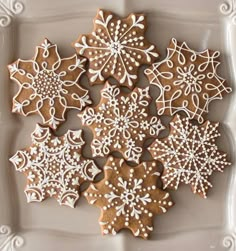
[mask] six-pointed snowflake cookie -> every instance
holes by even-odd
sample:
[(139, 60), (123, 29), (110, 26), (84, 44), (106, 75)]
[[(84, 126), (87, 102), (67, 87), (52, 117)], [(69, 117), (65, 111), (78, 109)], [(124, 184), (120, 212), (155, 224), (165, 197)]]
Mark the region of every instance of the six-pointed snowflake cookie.
[(130, 94), (120, 93), (120, 88), (110, 84), (107, 82), (101, 92), (101, 99), (99, 104), (95, 108), (87, 107), (80, 116), (82, 120), (83, 125), (89, 126), (93, 132), (94, 138), (91, 145), (93, 154), (94, 157), (98, 156), (102, 157), (106, 156), (113, 151), (117, 151), (121, 153), (126, 160), (138, 163), (143, 152), (142, 146), (145, 140), (152, 137), (157, 137), (160, 131), (164, 129), (159, 118), (155, 116), (149, 116), (148, 110), (151, 99), (149, 95), (149, 87), (143, 89), (139, 88), (135, 88)]
[(159, 89), (160, 93), (156, 100), (156, 103), (158, 111), (158, 115), (173, 115), (178, 112), (184, 112), (191, 119), (195, 119), (200, 123), (204, 123), (204, 116), (208, 111), (208, 107), (210, 102), (217, 99), (222, 99), (224, 94), (231, 92), (231, 88), (227, 87), (224, 79), (217, 75), (217, 69), (220, 63), (218, 60), (220, 55), (221, 54), (217, 51), (206, 50), (201, 52), (197, 52), (189, 48), (185, 42), (181, 43), (173, 38), (170, 43), (169, 47), (167, 49), (167, 56), (163, 61), (155, 63), (149, 68), (145, 70), (145, 72), (151, 84), (156, 85)]
[(170, 133), (168, 137), (160, 140), (156, 139), (148, 149), (150, 151), (153, 158), (162, 162), (164, 169), (161, 178), (163, 182), (163, 188), (171, 188), (177, 190), (181, 183), (190, 185), (193, 192), (194, 193), (206, 198), (208, 189), (213, 186), (212, 185), (209, 180), (210, 176), (216, 171), (223, 172), (224, 168), (231, 164), (226, 160), (226, 154), (218, 150), (215, 140), (220, 136), (218, 129), (219, 124), (208, 121), (201, 125), (202, 126), (193, 125), (188, 118), (182, 118), (178, 115), (176, 115), (170, 125)]
[(78, 188), (85, 181), (93, 181), (95, 177), (100, 171), (92, 160), (84, 160), (81, 155), (81, 149), (84, 143), (84, 142), (81, 136), (82, 131), (80, 130), (74, 131), (70, 130), (64, 135), (60, 137), (57, 137), (53, 135), (49, 127), (37, 125), (35, 130), (32, 134), (32, 138), (33, 144), (28, 148), (17, 151), (15, 155), (10, 158), (10, 160), (14, 165), (17, 171), (22, 172), (27, 176), (27, 185), (25, 189), (25, 192), (28, 202), (40, 202), (48, 197), (55, 197), (60, 205), (65, 205), (73, 207), (79, 196)]
[(120, 229), (127, 228), (133, 232), (134, 236), (139, 236), (146, 239), (151, 231), (153, 230), (153, 219), (155, 214), (167, 213), (165, 212), (174, 205), (171, 199), (169, 193), (157, 188), (157, 178), (160, 174), (157, 169), (155, 161), (149, 162), (144, 162), (136, 167), (132, 168), (125, 163), (123, 159), (120, 159), (109, 157), (104, 169), (105, 175), (104, 179), (95, 184), (91, 184), (84, 194), (90, 204), (93, 204), (101, 208), (102, 213), (99, 221), (103, 234), (116, 234)]
[(105, 82), (109, 77), (113, 77), (118, 81), (120, 85), (123, 85), (131, 89), (137, 80), (137, 72), (140, 65), (147, 64), (151, 64), (158, 56), (158, 54), (155, 46), (145, 39), (144, 35), (146, 28), (146, 22), (144, 14), (130, 14), (127, 18), (121, 19), (111, 12), (103, 10), (98, 10), (97, 16), (95, 17), (94, 24), (94, 29), (92, 33), (87, 35), (81, 35), (73, 45), (75, 48), (78, 54), (82, 55), (88, 58), (89, 62), (88, 76), (92, 84), (100, 84)]
[(63, 121), (65, 121), (65, 114), (66, 110), (72, 108), (81, 111), (87, 104), (91, 104), (88, 94), (88, 91), (80, 87), (77, 82), (81, 75), (85, 71), (84, 67), (87, 59), (74, 55), (71, 57), (61, 59), (58, 53), (57, 45), (51, 43), (49, 40), (45, 39), (41, 45), (36, 47), (36, 52), (34, 58), (30, 60), (23, 60), (19, 59), (8, 67), (10, 74), (10, 78), (17, 82), (19, 86), (19, 90), (13, 99), (13, 107), (12, 111), (21, 114), (25, 116), (37, 113), (41, 115), (44, 124), (49, 126), (54, 129)]

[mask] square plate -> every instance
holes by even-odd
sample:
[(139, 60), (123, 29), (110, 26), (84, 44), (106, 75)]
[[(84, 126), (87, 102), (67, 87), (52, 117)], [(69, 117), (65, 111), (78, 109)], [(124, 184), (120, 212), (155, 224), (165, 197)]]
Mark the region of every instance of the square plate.
[[(202, 50), (208, 48), (221, 51), (222, 55), (222, 64), (219, 70), (233, 88), (236, 80), (236, 7), (234, 1), (222, 2), (224, 0), (178, 0), (174, 1), (158, 0), (141, 1), (137, 0), (120, 0), (114, 1), (96, 0), (51, 0), (23, 0), (0, 0), (0, 112), (0, 235), (0, 250), (9, 251), (21, 250), (28, 251), (43, 251), (106, 250), (111, 249), (115, 251), (130, 250), (160, 251), (179, 250), (203, 251), (210, 250), (236, 250), (236, 172), (234, 164), (225, 170), (224, 174), (215, 174), (213, 180), (213, 188), (210, 192), (207, 201), (193, 195), (187, 186), (183, 186), (176, 192), (171, 190), (171, 194), (176, 204), (167, 214), (155, 217), (154, 230), (149, 241), (135, 238), (127, 231), (122, 231), (114, 237), (101, 235), (98, 220), (100, 212), (98, 208), (92, 207), (81, 197), (75, 209), (60, 207), (54, 199), (48, 199), (44, 202), (27, 204), (23, 190), (26, 181), (24, 176), (15, 172), (8, 159), (16, 150), (24, 148), (29, 145), (31, 141), (30, 134), (40, 120), (39, 116), (24, 117), (11, 113), (11, 98), (16, 91), (16, 85), (10, 82), (6, 66), (18, 58), (27, 59), (32, 57), (35, 47), (46, 37), (58, 45), (61, 56), (70, 56), (75, 52), (70, 43), (76, 40), (79, 34), (91, 32), (94, 17), (98, 8), (110, 10), (121, 16), (125, 16), (132, 12), (142, 12), (147, 14), (148, 22), (147, 38), (156, 44), (164, 58), (170, 38), (174, 37), (181, 41), (185, 41), (196, 50)], [(211, 104), (208, 118), (213, 121), (221, 121), (222, 138), (219, 143), (221, 149), (227, 152), (234, 163), (234, 155), (230, 156), (235, 151), (236, 129), (236, 112), (235, 93), (225, 96), (224, 100)], [(69, 129), (77, 129), (82, 128), (87, 142), (83, 152), (85, 156), (91, 157), (90, 145), (92, 138), (90, 130), (82, 126), (74, 110), (68, 114), (68, 119), (59, 129), (57, 134), (61, 135)], [(83, 77), (82, 86), (90, 90), (94, 104), (98, 103), (100, 86), (89, 87), (87, 78)], [(143, 67), (139, 72), (140, 78), (137, 86), (146, 86), (149, 82), (143, 77)], [(95, 160), (101, 168), (104, 163), (105, 159)]]

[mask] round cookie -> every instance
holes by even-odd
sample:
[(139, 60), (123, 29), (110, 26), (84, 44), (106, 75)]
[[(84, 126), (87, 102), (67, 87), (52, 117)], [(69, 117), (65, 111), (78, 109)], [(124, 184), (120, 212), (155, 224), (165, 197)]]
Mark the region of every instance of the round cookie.
[(163, 188), (171, 188), (177, 190), (180, 184), (187, 184), (191, 186), (193, 193), (198, 194), (204, 198), (207, 198), (207, 191), (212, 185), (208, 178), (216, 171), (222, 172), (230, 163), (227, 161), (225, 153), (219, 151), (215, 141), (220, 135), (218, 128), (219, 124), (208, 121), (201, 125), (202, 126), (193, 125), (188, 118), (182, 118), (178, 115), (176, 115), (170, 124), (170, 132), (169, 136), (163, 139), (156, 139), (148, 149), (150, 152), (153, 158), (163, 163), (164, 169), (161, 178), (163, 182)]
[(158, 111), (158, 115), (173, 115), (178, 112), (183, 112), (191, 119), (196, 119), (199, 123), (203, 123), (205, 115), (208, 113), (209, 103), (214, 100), (222, 99), (224, 94), (232, 91), (230, 87), (226, 87), (225, 79), (221, 78), (217, 73), (217, 69), (220, 64), (219, 60), (220, 52), (207, 49), (201, 52), (197, 52), (189, 48), (185, 42), (182, 43), (173, 38), (170, 43), (169, 47), (167, 49), (167, 56), (163, 61), (155, 63), (149, 68), (145, 70), (145, 73), (149, 79), (150, 83), (158, 87), (160, 92), (156, 100), (156, 104)]
[(98, 10), (97, 14), (94, 20), (94, 29), (91, 34), (81, 35), (73, 45), (75, 48), (78, 54), (82, 55), (88, 58), (89, 62), (88, 76), (90, 80), (91, 84), (100, 84), (105, 82), (109, 77), (113, 77), (117, 80), (119, 84), (132, 89), (135, 82), (136, 83), (138, 78), (137, 73), (139, 67), (144, 64), (151, 64), (158, 56), (158, 54), (155, 46), (145, 39), (144, 35), (146, 28), (146, 17), (142, 14), (131, 14), (127, 17), (123, 19), (118, 17), (110, 11)]
[(25, 192), (28, 202), (40, 202), (48, 197), (52, 197), (56, 198), (60, 205), (65, 205), (73, 207), (79, 196), (78, 188), (85, 181), (92, 181), (100, 171), (92, 160), (84, 160), (81, 155), (81, 149), (84, 143), (84, 142), (81, 136), (82, 130), (73, 131), (69, 130), (66, 134), (60, 137), (57, 137), (53, 135), (49, 127), (36, 125), (36, 129), (32, 134), (32, 139), (33, 143), (30, 147), (17, 151), (15, 155), (10, 158), (10, 160), (14, 165), (16, 170), (25, 174), (27, 178), (27, 185), (25, 189)]
[(145, 239), (148, 238), (150, 232), (153, 231), (153, 219), (155, 214), (161, 214), (166, 213), (169, 208), (173, 206), (173, 203), (168, 192), (166, 192), (156, 187), (157, 178), (160, 174), (157, 169), (155, 161), (142, 163), (136, 167), (131, 167), (126, 164), (123, 159), (109, 157), (109, 158), (104, 168), (105, 178), (96, 184), (91, 184), (84, 194), (90, 204), (93, 204), (101, 208), (101, 214), (99, 222), (103, 234), (111, 234), (115, 235), (118, 231), (124, 228), (127, 228), (131, 230), (134, 236), (139, 236)]
[(86, 59), (76, 55), (76, 54), (71, 57), (61, 59), (58, 53), (57, 45), (53, 44), (46, 38), (41, 45), (36, 47), (36, 52), (34, 58), (30, 60), (23, 60), (19, 59), (8, 67), (10, 74), (10, 78), (15, 81), (19, 86), (18, 92), (13, 99), (13, 106), (12, 111), (26, 116), (33, 114), (39, 114), (43, 120), (44, 124), (49, 126), (55, 130), (65, 119), (65, 112), (69, 109), (76, 109), (80, 111), (88, 104), (92, 104), (88, 95), (88, 91), (79, 86), (77, 83), (80, 77), (85, 71), (84, 67), (86, 62)]
[(156, 137), (158, 136), (160, 131), (164, 129), (164, 127), (158, 117), (149, 115), (148, 107), (151, 101), (151, 97), (149, 95), (149, 87), (143, 89), (139, 88), (135, 88), (132, 92), (128, 94), (124, 93), (122, 94), (119, 87), (111, 85), (107, 82), (101, 92), (101, 99), (99, 104), (93, 108), (87, 107), (79, 116), (82, 120), (83, 125), (88, 126), (93, 132), (94, 137), (91, 145), (93, 154), (94, 157), (98, 156), (102, 157), (107, 156), (113, 151), (117, 151), (121, 153), (126, 160), (138, 163), (143, 152), (143, 143), (147, 138)]

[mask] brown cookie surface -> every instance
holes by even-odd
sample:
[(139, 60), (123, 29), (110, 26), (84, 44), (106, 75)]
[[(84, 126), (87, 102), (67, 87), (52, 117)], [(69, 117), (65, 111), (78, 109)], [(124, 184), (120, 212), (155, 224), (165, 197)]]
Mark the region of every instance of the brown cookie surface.
[(231, 88), (226, 87), (225, 79), (221, 78), (217, 73), (217, 69), (220, 64), (219, 58), (220, 54), (220, 51), (206, 50), (201, 52), (197, 52), (189, 48), (185, 42), (179, 42), (173, 38), (170, 43), (169, 47), (167, 49), (167, 56), (163, 61), (155, 63), (149, 68), (145, 70), (145, 73), (149, 79), (150, 83), (158, 87), (160, 92), (156, 100), (156, 103), (159, 115), (173, 115), (178, 112), (183, 112), (191, 119), (196, 119), (199, 123), (203, 123), (205, 115), (208, 113), (209, 103), (214, 100), (222, 99), (224, 94), (231, 92)]
[(32, 134), (32, 139), (33, 143), (30, 147), (17, 151), (15, 155), (10, 158), (16, 170), (25, 174), (27, 178), (27, 185), (25, 189), (25, 192), (28, 202), (40, 202), (48, 197), (52, 197), (56, 198), (60, 205), (65, 205), (73, 207), (79, 196), (78, 188), (85, 181), (92, 181), (100, 171), (92, 160), (86, 160), (81, 157), (81, 149), (84, 144), (84, 142), (81, 136), (82, 130), (73, 131), (69, 130), (66, 134), (60, 137), (57, 137), (53, 135), (49, 127), (37, 125), (35, 130)]
[(111, 12), (103, 10), (98, 10), (97, 15), (94, 20), (94, 29), (91, 34), (81, 35), (73, 45), (75, 48), (78, 54), (82, 55), (88, 58), (89, 64), (88, 76), (92, 84), (100, 84), (105, 82), (110, 77), (114, 77), (120, 84), (129, 88), (132, 88), (137, 79), (137, 69), (143, 64), (151, 64), (158, 56), (158, 54), (155, 46), (145, 39), (144, 35), (146, 28), (146, 17), (142, 14), (130, 14), (127, 18), (121, 19)]
[(186, 184), (190, 185), (193, 192), (194, 193), (206, 198), (208, 189), (213, 186), (209, 180), (211, 175), (216, 171), (223, 172), (224, 168), (230, 165), (226, 158), (226, 154), (220, 151), (217, 146), (215, 141), (220, 135), (218, 128), (218, 123), (207, 121), (200, 126), (194, 125), (192, 123), (188, 118), (182, 118), (178, 115), (176, 115), (170, 124), (170, 133), (168, 137), (163, 139), (156, 139), (148, 149), (154, 159), (158, 160), (163, 163), (164, 169), (161, 178), (163, 182), (163, 188), (171, 188), (177, 190), (180, 184)]
[(143, 143), (148, 138), (157, 137), (160, 131), (164, 129), (164, 127), (158, 117), (149, 115), (149, 105), (151, 101), (149, 94), (149, 87), (143, 89), (141, 88), (135, 88), (130, 94), (121, 93), (120, 88), (110, 84), (107, 82), (101, 92), (101, 99), (99, 104), (93, 108), (87, 107), (79, 116), (82, 120), (83, 125), (90, 127), (93, 132), (94, 137), (91, 145), (93, 154), (94, 157), (99, 156), (103, 157), (108, 155), (111, 151), (117, 151), (121, 153), (126, 160), (138, 163), (143, 152)]
[(62, 59), (58, 53), (57, 45), (53, 44), (46, 38), (41, 45), (36, 47), (36, 52), (34, 58), (29, 60), (23, 60), (19, 59), (8, 67), (10, 74), (10, 78), (16, 82), (19, 86), (18, 92), (13, 99), (13, 106), (12, 111), (26, 116), (33, 114), (39, 114), (43, 120), (44, 124), (49, 126), (54, 129), (65, 120), (65, 113), (67, 110), (72, 108), (81, 111), (86, 104), (91, 104), (88, 94), (88, 91), (84, 89), (77, 84), (81, 74), (85, 72), (84, 66), (85, 66), (86, 59), (76, 55), (71, 57)]
[(120, 230), (124, 228), (130, 229), (135, 236), (139, 236), (146, 239), (151, 231), (153, 231), (153, 219), (155, 214), (161, 214), (166, 212), (173, 204), (171, 199), (169, 193), (157, 188), (157, 178), (160, 174), (157, 169), (155, 161), (149, 162), (144, 162), (136, 167), (131, 167), (126, 164), (123, 159), (109, 157), (109, 158), (104, 168), (105, 176), (103, 180), (95, 184), (91, 184), (84, 194), (90, 204), (93, 204), (101, 208), (101, 216), (99, 220), (103, 234), (115, 234)]

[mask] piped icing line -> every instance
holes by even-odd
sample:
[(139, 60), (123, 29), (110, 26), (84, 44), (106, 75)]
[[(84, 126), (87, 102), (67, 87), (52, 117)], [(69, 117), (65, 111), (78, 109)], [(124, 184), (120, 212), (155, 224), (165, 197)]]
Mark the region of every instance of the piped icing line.
[(113, 151), (117, 151), (121, 153), (126, 160), (138, 163), (143, 152), (143, 143), (148, 138), (156, 138), (163, 129), (165, 128), (158, 117), (149, 115), (148, 107), (151, 101), (151, 98), (149, 94), (149, 87), (143, 88), (135, 88), (131, 93), (127, 94), (121, 92), (119, 87), (112, 85), (107, 82), (101, 92), (101, 99), (99, 104), (95, 108), (90, 107), (85, 109), (79, 116), (82, 120), (82, 124), (88, 126), (93, 132), (94, 137), (91, 144), (93, 155), (94, 157), (98, 156), (102, 157), (106, 156)]
[(86, 59), (76, 55), (66, 58), (61, 58), (58, 52), (57, 45), (53, 44), (46, 38), (43, 43), (36, 47), (36, 52), (34, 58), (30, 60), (23, 60), (19, 59), (8, 67), (11, 79), (17, 83), (19, 87), (17, 94), (13, 98), (13, 106), (12, 111), (25, 116), (32, 114), (39, 114), (43, 120), (43, 124), (47, 125), (54, 129), (65, 120), (65, 112), (69, 109), (76, 109), (80, 111), (87, 105), (92, 103), (88, 95), (88, 91), (84, 89), (77, 83), (82, 74), (85, 72), (85, 67)]
[(151, 231), (153, 231), (153, 219), (156, 214), (161, 214), (166, 213), (169, 208), (173, 206), (173, 202), (170, 197), (169, 193), (157, 188), (157, 176), (153, 175), (158, 171), (155, 161), (149, 162), (144, 162), (135, 167), (128, 166), (123, 159), (109, 157), (105, 165), (104, 170), (105, 175), (104, 179), (95, 184), (90, 185), (83, 195), (85, 196), (90, 204), (97, 206), (101, 209), (101, 215), (99, 221), (101, 228), (102, 234), (110, 234), (115, 235), (120, 230), (124, 228), (130, 229), (134, 236), (139, 236), (146, 239)]
[(165, 59), (159, 62), (154, 63), (152, 66), (145, 70), (145, 73), (149, 80), (150, 84), (157, 86), (160, 92), (156, 100), (156, 103), (158, 111), (158, 115), (170, 115), (172, 116), (178, 112), (183, 112), (191, 119), (195, 119), (200, 123), (204, 123), (204, 116), (209, 112), (209, 105), (211, 101), (219, 99), (222, 100), (224, 93), (230, 93), (232, 89), (226, 86), (225, 80), (218, 75), (217, 70), (220, 64), (219, 59), (220, 55), (219, 51), (206, 50), (199, 52), (197, 52), (189, 48), (185, 41), (182, 43), (173, 38), (170, 43), (169, 47), (167, 49), (167, 55)]
[(156, 139), (148, 149), (154, 159), (159, 161), (164, 165), (164, 170), (161, 176), (163, 183), (163, 189), (170, 188), (176, 190), (178, 189), (180, 184), (185, 184), (190, 186), (194, 194), (198, 194), (204, 198), (207, 198), (208, 189), (212, 187), (210, 179), (214, 172), (223, 172), (225, 168), (231, 164), (227, 159), (227, 155), (219, 150), (215, 140), (221, 136), (218, 130), (219, 123), (215, 123), (208, 121), (199, 126), (197, 125), (193, 125), (191, 121), (187, 118), (183, 118), (176, 114), (175, 116), (170, 124), (170, 133), (168, 137), (161, 139)]
[(94, 29), (91, 34), (81, 35), (73, 45), (76, 49), (77, 53), (88, 58), (89, 64), (88, 76), (92, 84), (99, 83), (103, 83), (107, 80), (109, 76), (113, 77), (118, 80), (119, 84), (131, 88), (137, 80), (137, 69), (143, 64), (151, 64), (158, 56), (156, 47), (145, 39), (144, 35), (146, 28), (146, 17), (142, 14), (130, 14), (127, 18), (121, 19), (111, 12), (103, 10), (99, 10), (94, 20)]
[(83, 130), (68, 130), (67, 133), (60, 137), (57, 137), (53, 135), (49, 127), (43, 126), (37, 124), (32, 136), (32, 145), (29, 147), (22, 150), (18, 150), (10, 159), (16, 170), (25, 174), (27, 178), (27, 184), (25, 189), (25, 193), (27, 198), (27, 202), (40, 202), (48, 197), (52, 197), (56, 198), (59, 204), (73, 207), (79, 198), (79, 186), (85, 181), (93, 181), (96, 176), (100, 171), (95, 164), (93, 160), (82, 158), (81, 151), (82, 147), (85, 143), (81, 135)]

